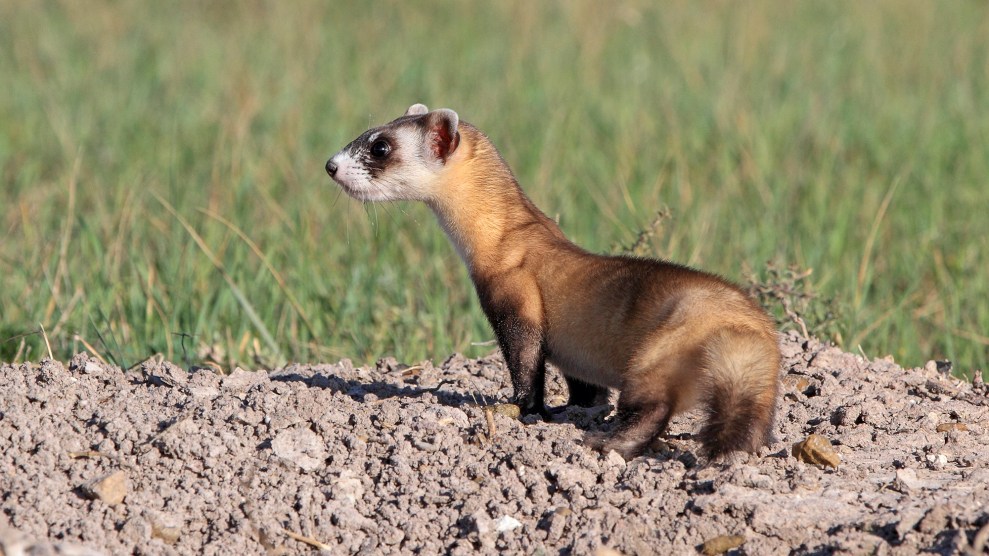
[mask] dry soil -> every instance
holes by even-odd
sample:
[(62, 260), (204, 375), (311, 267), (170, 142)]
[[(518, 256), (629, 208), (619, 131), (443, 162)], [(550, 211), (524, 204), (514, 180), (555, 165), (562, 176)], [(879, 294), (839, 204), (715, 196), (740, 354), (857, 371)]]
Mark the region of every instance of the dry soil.
[[(697, 414), (682, 416), (650, 454), (627, 462), (613, 453), (604, 456), (581, 445), (584, 431), (604, 426), (610, 407), (565, 410), (554, 422), (512, 418), (511, 407), (498, 405), (512, 393), (500, 355), (473, 360), (456, 355), (437, 365), (427, 361), (412, 366), (387, 359), (359, 369), (346, 360), (334, 365), (295, 365), (269, 372), (188, 370), (154, 359), (127, 373), (81, 354), (69, 361), (0, 366), (0, 554), (305, 554), (322, 549), (331, 554), (483, 553), (544, 554), (689, 554), (704, 550), (737, 554), (984, 553), (989, 529), (989, 391), (979, 378), (972, 384), (953, 379), (943, 364), (905, 370), (888, 360), (870, 360), (792, 334), (782, 337), (784, 386), (775, 428), (776, 441), (761, 453), (714, 465), (696, 459)], [(792, 444), (817, 433), (841, 460), (836, 467), (806, 463), (791, 455)], [(549, 404), (563, 404), (564, 387), (553, 374)]]

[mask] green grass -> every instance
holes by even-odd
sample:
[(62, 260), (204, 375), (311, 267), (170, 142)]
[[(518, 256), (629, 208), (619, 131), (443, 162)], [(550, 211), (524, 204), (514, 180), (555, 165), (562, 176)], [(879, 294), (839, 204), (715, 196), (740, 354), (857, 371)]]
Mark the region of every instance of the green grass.
[(389, 121), (415, 102), (453, 108), (492, 137), (530, 195), (578, 243), (597, 252), (630, 243), (664, 205), (673, 211), (652, 243), (655, 253), (740, 280), (771, 262), (813, 269), (810, 284), (842, 307), (838, 339), (845, 348), (918, 366), (929, 358), (951, 358), (962, 371), (988, 366), (989, 337), (989, 15), (980, 2), (695, 3), (503, 2), (155, 2), (0, 2), (0, 217), (0, 360), (38, 358), (48, 352), (38, 326), (43, 324), (57, 357), (89, 348), (126, 366), (155, 353), (190, 364), (212, 358), (224, 365), (349, 358), (364, 362), (390, 353), (406, 360), (486, 353), (491, 337), (460, 261), (425, 207), (405, 203), (364, 207), (339, 193), (322, 170), (326, 159), (371, 124)]

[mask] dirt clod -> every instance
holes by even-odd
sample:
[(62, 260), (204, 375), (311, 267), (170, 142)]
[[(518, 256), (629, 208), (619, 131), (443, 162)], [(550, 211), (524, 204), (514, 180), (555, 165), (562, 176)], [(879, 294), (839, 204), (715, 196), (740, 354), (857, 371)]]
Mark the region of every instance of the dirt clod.
[(745, 540), (744, 536), (736, 535), (720, 535), (704, 542), (701, 548), (701, 552), (706, 556), (716, 556), (724, 553), (728, 551), (742, 546)]
[[(319, 550), (334, 554), (483, 553), (556, 554), (687, 554), (729, 531), (744, 535), (744, 546), (725, 550), (756, 554), (961, 554), (981, 542), (989, 516), (989, 388), (956, 380), (936, 366), (906, 370), (887, 360), (869, 360), (793, 334), (782, 337), (783, 375), (798, 378), (782, 392), (771, 445), (754, 455), (742, 454), (714, 464), (697, 457), (698, 412), (675, 417), (667, 436), (645, 455), (626, 461), (615, 453), (601, 454), (584, 445), (585, 434), (606, 428), (610, 406), (562, 409), (548, 422), (538, 417), (519, 420), (492, 409), (512, 395), (505, 363), (498, 354), (471, 360), (457, 354), (439, 365), (422, 361), (414, 371), (390, 358), (370, 367), (354, 367), (348, 360), (332, 365), (294, 365), (268, 372), (236, 370), (226, 376), (152, 360), (130, 373), (80, 354), (69, 362), (0, 366), (0, 547), (40, 554), (291, 554)], [(827, 469), (789, 457), (791, 444), (815, 435), (842, 447), (840, 467)], [(124, 495), (88, 498), (79, 486), (126, 472)], [(563, 380), (552, 370), (546, 387), (550, 405), (567, 398)], [(935, 431), (944, 423), (964, 423), (968, 430)]]
[(323, 440), (314, 432), (307, 428), (292, 428), (280, 431), (271, 442), (271, 447), (274, 455), (296, 464), (305, 471), (312, 471), (321, 465), (326, 456)]
[(152, 536), (159, 539), (169, 544), (173, 544), (177, 542), (181, 535), (181, 528), (177, 526), (156, 522), (152, 524)]
[(522, 526), (521, 522), (514, 518), (506, 515), (501, 517), (496, 523), (495, 526), (496, 531), (501, 532), (505, 532), (512, 531)]
[(827, 438), (816, 434), (812, 434), (802, 441), (795, 443), (792, 447), (792, 455), (801, 461), (812, 464), (823, 465), (835, 468), (841, 463), (841, 459)]
[(495, 404), (491, 407), (493, 412), (514, 419), (519, 419), (521, 415), (521, 410), (517, 404), (503, 403), (501, 404)]
[(107, 475), (99, 477), (80, 485), (80, 490), (87, 496), (93, 499), (98, 499), (107, 504), (114, 505), (122, 503), (127, 494), (127, 476), (125, 472), (121, 471), (117, 471)]
[(968, 426), (964, 423), (950, 422), (952, 423), (944, 423), (940, 424), (936, 427), (936, 431), (939, 432), (962, 431), (960, 432), (968, 431)]

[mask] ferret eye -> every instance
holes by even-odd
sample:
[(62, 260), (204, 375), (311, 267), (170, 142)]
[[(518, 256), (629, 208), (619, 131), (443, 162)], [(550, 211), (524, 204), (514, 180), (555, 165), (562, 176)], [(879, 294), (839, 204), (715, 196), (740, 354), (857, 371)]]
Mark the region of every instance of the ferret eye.
[(372, 144), (370, 148), (370, 152), (371, 156), (375, 158), (382, 159), (388, 156), (392, 150), (390, 144), (384, 140), (378, 140)]

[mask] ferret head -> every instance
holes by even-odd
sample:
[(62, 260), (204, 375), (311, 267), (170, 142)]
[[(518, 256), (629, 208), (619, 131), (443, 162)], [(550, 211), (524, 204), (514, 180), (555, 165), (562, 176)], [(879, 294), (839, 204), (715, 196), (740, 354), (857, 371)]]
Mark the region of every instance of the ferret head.
[(402, 116), (387, 124), (367, 130), (326, 162), (326, 171), (348, 195), (363, 201), (406, 200), (429, 200), (433, 193), (433, 184), (459, 145), (460, 137), (458, 130), (459, 119), (457, 113), (448, 109), (430, 111), (422, 104), (415, 104)]

